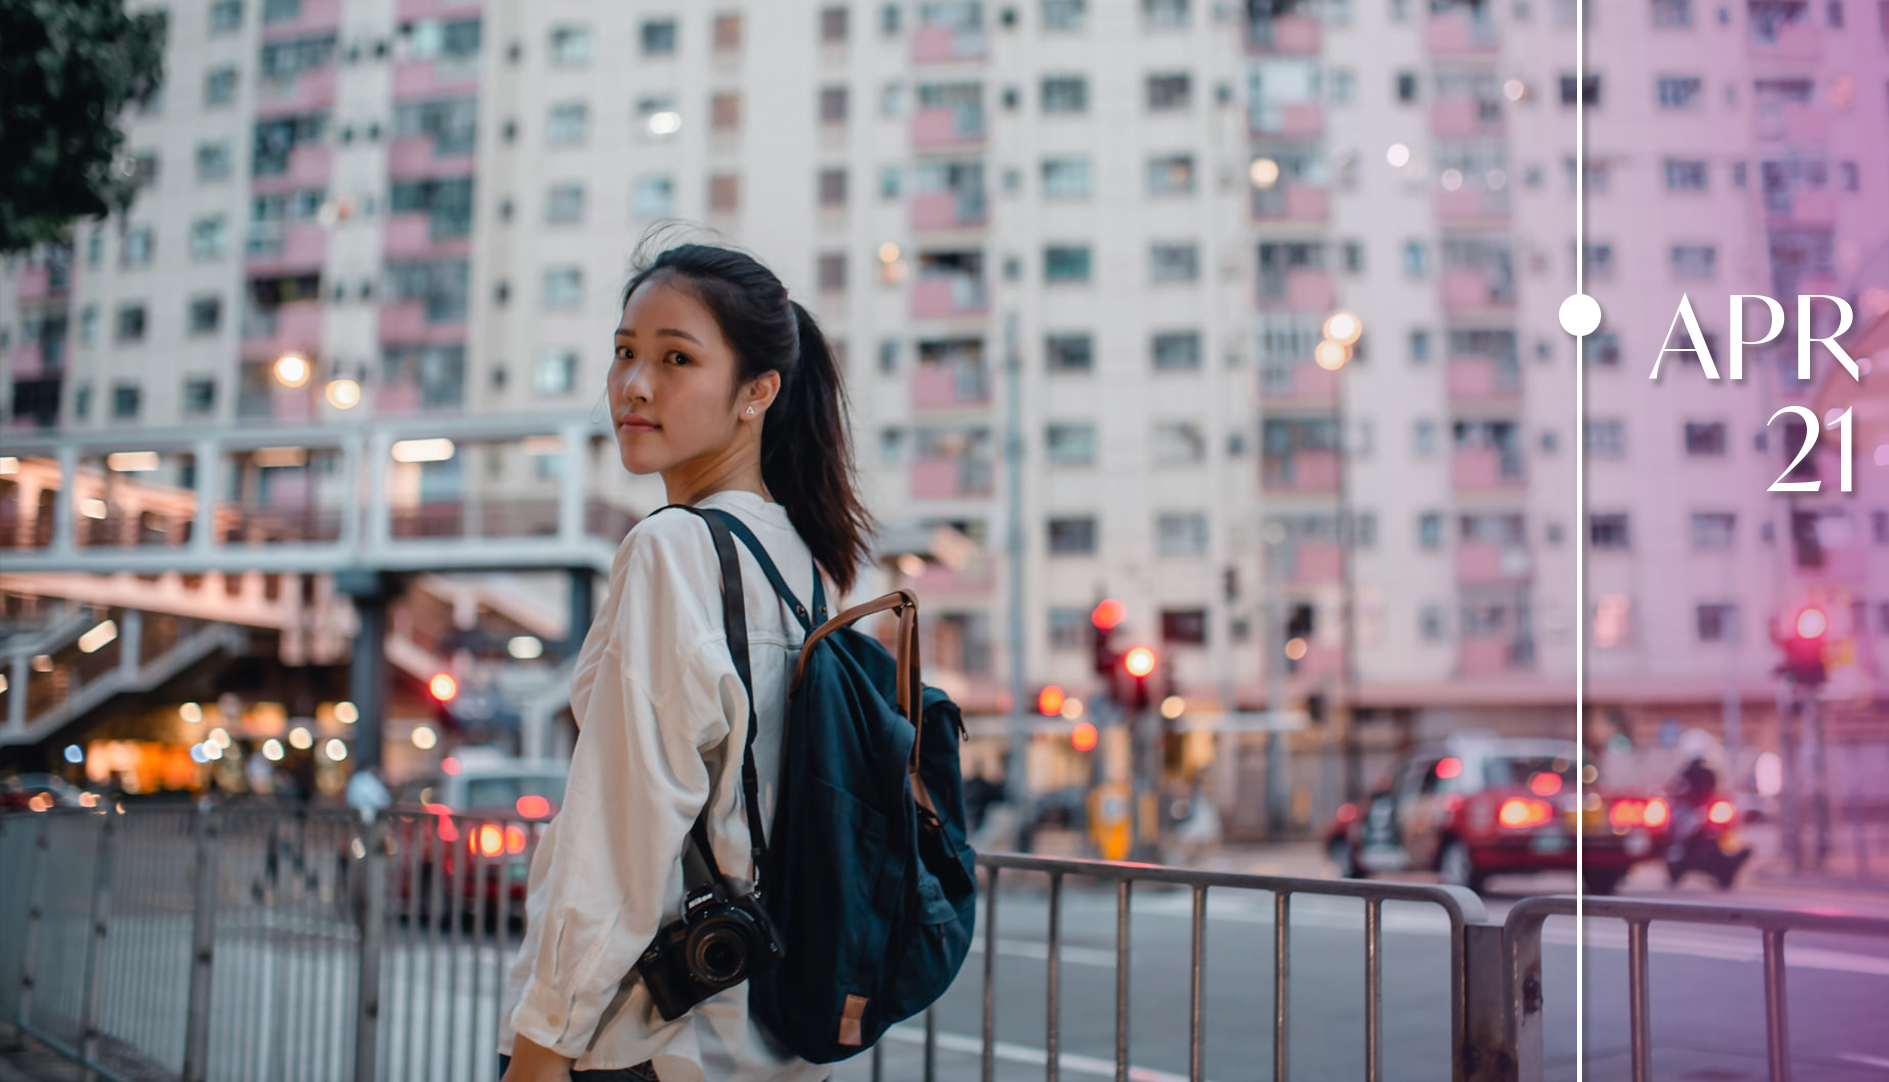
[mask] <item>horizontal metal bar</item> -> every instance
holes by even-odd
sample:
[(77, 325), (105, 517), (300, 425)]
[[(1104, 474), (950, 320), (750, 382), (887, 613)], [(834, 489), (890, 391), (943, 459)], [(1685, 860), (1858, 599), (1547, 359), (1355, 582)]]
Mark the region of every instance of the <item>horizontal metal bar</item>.
[[(1588, 896), (1583, 899), (1585, 916), (1617, 919), (1629, 922), (1661, 921), (1741, 927), (1762, 930), (1802, 930), (1889, 938), (1889, 919), (1730, 904), (1610, 898)], [(1525, 922), (1537, 922), (1551, 915), (1574, 915), (1575, 895), (1555, 895), (1524, 898), (1511, 907), (1505, 922), (1511, 929)]]
[(475, 416), (387, 419), (294, 426), (263, 425), (223, 430), (207, 437), (201, 428), (159, 428), (97, 433), (70, 432), (52, 436), (12, 434), (0, 438), (0, 455), (52, 454), (61, 447), (71, 447), (83, 454), (130, 450), (168, 450), (194, 451), (209, 442), (224, 451), (245, 451), (268, 447), (301, 446), (318, 449), (333, 448), (380, 433), (392, 439), (444, 437), (470, 442), (507, 440), (544, 435), (560, 435), (574, 425), (588, 434), (608, 435), (608, 426), (565, 414), (504, 415), (484, 414)]

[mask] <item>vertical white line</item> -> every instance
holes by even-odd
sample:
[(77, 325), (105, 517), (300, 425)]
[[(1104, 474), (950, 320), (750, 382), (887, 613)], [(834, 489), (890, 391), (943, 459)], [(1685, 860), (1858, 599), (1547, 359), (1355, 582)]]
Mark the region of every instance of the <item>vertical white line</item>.
[[(1585, 334), (1577, 336), (1575, 364), (1575, 469), (1574, 490), (1576, 538), (1575, 597), (1576, 602), (1575, 637), (1575, 803), (1574, 832), (1576, 884), (1575, 995), (1575, 1082), (1584, 1082), (1585, 1039), (1584, 986), (1585, 941), (1584, 898), (1585, 743), (1585, 547), (1587, 536), (1584, 502), (1585, 434), (1584, 392)], [(1586, 77), (1584, 43), (1586, 0), (1575, 0), (1576, 55), (1575, 116), (1575, 265), (1576, 294), (1584, 294), (1585, 235), (1584, 230), (1585, 136), (1584, 115)]]

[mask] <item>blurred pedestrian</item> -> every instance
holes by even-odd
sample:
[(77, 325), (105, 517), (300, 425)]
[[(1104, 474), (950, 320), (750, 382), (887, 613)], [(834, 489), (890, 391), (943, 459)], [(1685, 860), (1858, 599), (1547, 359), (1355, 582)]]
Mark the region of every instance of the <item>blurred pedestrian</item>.
[(358, 768), (351, 774), (345, 789), (345, 798), (349, 806), (357, 810), (364, 822), (372, 820), (376, 812), (391, 805), (391, 795), (380, 777), (378, 766), (369, 765)]

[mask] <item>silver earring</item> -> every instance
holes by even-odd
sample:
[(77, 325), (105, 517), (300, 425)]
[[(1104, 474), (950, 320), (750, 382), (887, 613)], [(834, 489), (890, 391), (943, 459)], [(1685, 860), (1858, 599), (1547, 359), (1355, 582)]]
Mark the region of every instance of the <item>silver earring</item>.
[(755, 409), (751, 406), (747, 408), (746, 413), (749, 415), (753, 415)]

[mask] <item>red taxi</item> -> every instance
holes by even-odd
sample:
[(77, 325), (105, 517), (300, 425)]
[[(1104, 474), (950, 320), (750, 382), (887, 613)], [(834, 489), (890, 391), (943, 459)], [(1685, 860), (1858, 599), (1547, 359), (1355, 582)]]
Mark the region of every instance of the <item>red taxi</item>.
[(436, 906), (450, 907), (451, 885), (457, 885), (461, 909), (470, 917), (480, 905), (495, 920), (501, 882), (507, 884), (512, 918), (521, 919), (531, 851), (562, 800), (568, 769), (562, 762), (469, 757), (446, 759), (441, 774), (407, 783), (395, 796), (390, 876), (404, 910), (423, 916)]
[(1582, 809), (1576, 809), (1575, 744), (1571, 741), (1463, 735), (1420, 747), (1359, 803), (1342, 805), (1326, 835), (1329, 852), (1341, 875), (1352, 877), (1406, 870), (1435, 870), (1443, 881), (1481, 891), (1490, 875), (1574, 869), (1576, 821), (1582, 833), (1585, 888), (1591, 894), (1610, 894), (1637, 861), (1658, 859), (1667, 846), (1673, 808), (1661, 795), (1609, 787), (1591, 763), (1587, 766)]

